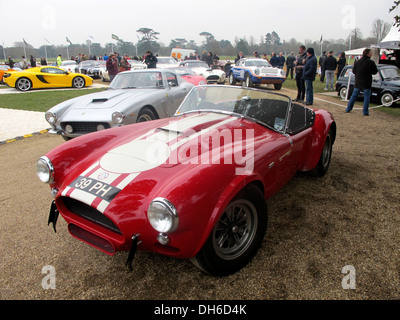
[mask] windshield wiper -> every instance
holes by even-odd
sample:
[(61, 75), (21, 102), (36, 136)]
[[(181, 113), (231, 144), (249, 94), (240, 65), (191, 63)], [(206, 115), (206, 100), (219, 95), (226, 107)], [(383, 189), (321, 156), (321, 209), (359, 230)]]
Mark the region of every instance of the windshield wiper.
[(133, 89), (138, 87), (135, 86), (129, 86), (121, 88), (122, 89)]

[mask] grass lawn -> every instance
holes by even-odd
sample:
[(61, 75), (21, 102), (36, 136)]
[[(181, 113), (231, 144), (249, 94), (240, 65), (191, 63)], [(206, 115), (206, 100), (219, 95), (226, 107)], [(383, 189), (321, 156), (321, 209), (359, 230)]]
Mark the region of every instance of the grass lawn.
[(70, 99), (80, 96), (105, 90), (103, 87), (98, 89), (88, 89), (66, 90), (49, 91), (43, 90), (34, 91), (25, 93), (5, 94), (0, 94), (0, 108), (17, 109), (21, 110), (36, 111), (45, 112), (57, 104)]

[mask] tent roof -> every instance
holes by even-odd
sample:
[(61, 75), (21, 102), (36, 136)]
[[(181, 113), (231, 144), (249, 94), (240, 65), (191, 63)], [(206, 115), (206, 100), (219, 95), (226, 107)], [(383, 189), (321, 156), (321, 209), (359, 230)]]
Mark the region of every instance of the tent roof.
[(399, 50), (400, 48), (400, 32), (398, 27), (394, 26), (393, 25), (391, 29), (385, 38), (378, 44), (378, 48), (387, 49), (395, 49)]
[(345, 55), (348, 56), (355, 56), (362, 55), (364, 50), (367, 48), (365, 47), (363, 48), (356, 49), (345, 51)]

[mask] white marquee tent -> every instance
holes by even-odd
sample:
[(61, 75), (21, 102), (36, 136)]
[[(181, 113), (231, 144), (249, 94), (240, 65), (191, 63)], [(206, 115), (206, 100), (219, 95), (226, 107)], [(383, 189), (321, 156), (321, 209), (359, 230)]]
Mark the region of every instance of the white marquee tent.
[(360, 56), (364, 53), (362, 52), (366, 49), (365, 47), (363, 48), (356, 49), (345, 51), (345, 55), (348, 56)]
[(386, 49), (399, 50), (400, 48), (400, 34), (399, 27), (393, 25), (391, 29), (385, 38), (379, 43), (377, 47), (382, 49)]

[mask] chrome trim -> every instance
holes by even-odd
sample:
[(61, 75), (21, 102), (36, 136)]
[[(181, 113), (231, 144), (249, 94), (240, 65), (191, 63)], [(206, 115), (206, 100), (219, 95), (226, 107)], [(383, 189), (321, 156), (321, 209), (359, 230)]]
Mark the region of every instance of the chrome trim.
[(174, 232), (177, 228), (179, 224), (179, 218), (178, 213), (176, 209), (172, 203), (168, 200), (164, 198), (160, 197), (157, 197), (150, 203), (149, 208), (154, 202), (158, 202), (165, 206), (171, 214), (173, 219), (173, 223), (172, 228), (167, 232), (169, 233)]

